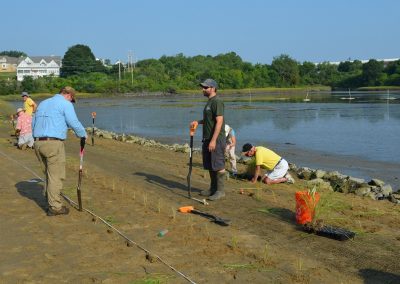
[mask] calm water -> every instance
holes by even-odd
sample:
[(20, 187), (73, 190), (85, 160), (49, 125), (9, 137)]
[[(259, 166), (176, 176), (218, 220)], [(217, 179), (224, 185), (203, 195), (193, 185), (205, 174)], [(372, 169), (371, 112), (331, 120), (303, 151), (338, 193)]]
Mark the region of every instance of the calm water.
[[(235, 102), (233, 97), (226, 97), (226, 122), (236, 130), (238, 139), (238, 145), (250, 142), (257, 144), (284, 144), (295, 145), (300, 148), (325, 152), (333, 154), (352, 155), (375, 161), (400, 162), (400, 97), (394, 94), (389, 96), (399, 98), (395, 100), (382, 100), (382, 95), (366, 95), (358, 94), (354, 100), (341, 100), (346, 94), (332, 94), (315, 102), (292, 102), (279, 100), (272, 102), (255, 102), (256, 96), (252, 96), (252, 101)], [(190, 121), (201, 118), (205, 101), (200, 94), (195, 96), (175, 97), (154, 97), (150, 98), (134, 97), (119, 99), (102, 99), (80, 100), (76, 107), (77, 114), (85, 126), (90, 126), (92, 122), (90, 112), (97, 111), (96, 123), (97, 127), (121, 133), (130, 133), (155, 139), (163, 142), (178, 143), (189, 142), (188, 127)], [(196, 134), (195, 139), (200, 146), (201, 137), (201, 126)]]
[[(222, 96), (225, 102), (226, 122), (236, 130), (239, 146), (236, 150), (239, 155), (241, 145), (247, 142), (270, 147), (285, 157), (285, 150), (294, 149), (323, 153), (344, 158), (348, 156), (363, 160), (395, 163), (396, 167), (391, 169), (398, 174), (391, 174), (398, 184), (400, 168), (400, 93), (388, 94), (396, 100), (387, 100), (387, 93), (352, 93), (353, 100), (343, 99), (350, 96), (346, 93), (309, 94), (310, 102), (304, 102), (305, 94), (293, 95), (280, 94), (276, 100), (265, 102), (257, 102), (258, 95), (240, 95), (241, 101), (238, 101), (239, 95)], [(105, 99), (80, 99), (75, 107), (79, 118), (85, 126), (92, 126), (91, 112), (95, 111), (97, 115), (95, 123), (96, 127), (120, 133), (133, 134), (169, 143), (185, 143), (189, 141), (189, 121), (201, 119), (203, 109), (206, 99), (200, 93), (195, 95), (160, 97), (161, 96), (139, 96)], [(293, 162), (312, 167), (324, 167), (324, 163), (318, 163), (314, 160), (307, 161), (304, 154), (303, 160)], [(202, 129), (200, 125), (195, 137), (195, 146), (200, 147)], [(347, 174), (364, 177), (372, 175), (350, 170), (346, 168)], [(22, 102), (15, 102), (16, 106), (21, 106)]]

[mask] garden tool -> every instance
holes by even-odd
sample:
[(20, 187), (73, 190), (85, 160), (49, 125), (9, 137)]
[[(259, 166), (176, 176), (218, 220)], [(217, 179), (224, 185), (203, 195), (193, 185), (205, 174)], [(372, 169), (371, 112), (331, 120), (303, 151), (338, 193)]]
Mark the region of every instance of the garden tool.
[(199, 202), (205, 205), (209, 205), (208, 204), (205, 199), (198, 199), (191, 196), (191, 178), (192, 168), (193, 160), (192, 162), (193, 154), (193, 137), (197, 128), (198, 124), (197, 122), (196, 122), (192, 124), (190, 128), (190, 140), (189, 163), (189, 171), (187, 176), (188, 192), (188, 198)]
[(226, 226), (230, 225), (231, 221), (227, 219), (223, 219), (214, 215), (197, 210), (192, 206), (185, 206), (179, 208), (179, 212), (184, 213), (191, 213), (205, 217), (209, 219), (213, 222), (217, 224), (222, 226)]
[(79, 211), (82, 211), (82, 207), (81, 192), (81, 183), (83, 172), (83, 159), (85, 143), (86, 138), (84, 137), (83, 136), (80, 140), (80, 162), (78, 179), (77, 192), (78, 199)]
[(91, 113), (92, 117), (92, 133), (91, 138), (92, 146), (94, 146), (94, 133), (95, 135), (94, 131), (95, 132), (94, 128), (95, 122), (96, 112), (93, 112)]

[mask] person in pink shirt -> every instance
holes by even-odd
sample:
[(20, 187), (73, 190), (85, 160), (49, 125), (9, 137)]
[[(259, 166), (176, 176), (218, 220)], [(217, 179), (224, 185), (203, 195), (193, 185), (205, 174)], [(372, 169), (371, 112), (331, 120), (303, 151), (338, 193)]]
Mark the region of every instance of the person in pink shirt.
[(17, 121), (16, 132), (18, 136), (19, 134), (18, 143), (18, 148), (23, 149), (27, 147), (29, 148), (33, 148), (34, 142), (34, 140), (32, 134), (32, 116), (25, 113), (25, 112), (22, 108), (18, 108), (17, 111), (17, 117), (18, 115)]

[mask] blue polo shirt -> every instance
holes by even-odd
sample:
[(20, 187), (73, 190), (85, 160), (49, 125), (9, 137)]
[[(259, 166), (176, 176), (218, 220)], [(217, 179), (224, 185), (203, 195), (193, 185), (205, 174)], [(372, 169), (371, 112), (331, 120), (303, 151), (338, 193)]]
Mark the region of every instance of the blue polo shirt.
[(52, 97), (41, 102), (38, 107), (32, 123), (33, 133), (33, 137), (51, 137), (65, 140), (67, 136), (67, 132), (68, 128), (72, 128), (75, 133), (78, 137), (87, 137), (85, 129), (79, 121), (77, 117), (72, 103), (59, 94), (57, 94)]

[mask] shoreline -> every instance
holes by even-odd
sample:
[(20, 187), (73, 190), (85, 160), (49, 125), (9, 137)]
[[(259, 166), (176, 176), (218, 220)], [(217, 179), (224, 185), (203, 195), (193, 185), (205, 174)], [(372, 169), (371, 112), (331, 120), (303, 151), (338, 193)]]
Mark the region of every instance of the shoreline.
[[(367, 182), (373, 179), (379, 179), (392, 186), (394, 192), (400, 192), (400, 178), (397, 173), (400, 173), (400, 164), (390, 162), (376, 161), (364, 159), (356, 156), (340, 155), (336, 155), (329, 153), (317, 151), (313, 151), (296, 147), (295, 145), (279, 144), (270, 143), (271, 147), (289, 162), (294, 164), (298, 167), (306, 167), (317, 170), (318, 169), (326, 171), (337, 171), (345, 175), (357, 178), (365, 179)], [(180, 144), (169, 140), (165, 140), (157, 138), (149, 138), (133, 135), (123, 134), (96, 128), (95, 129), (96, 136), (98, 131), (112, 136), (108, 139), (112, 139), (129, 143), (135, 143), (146, 146), (162, 148), (180, 152), (189, 153), (189, 143)], [(92, 127), (86, 127), (88, 134), (91, 133)], [(195, 147), (194, 152), (199, 152), (202, 148)], [(240, 145), (236, 148), (236, 152), (240, 151)]]

